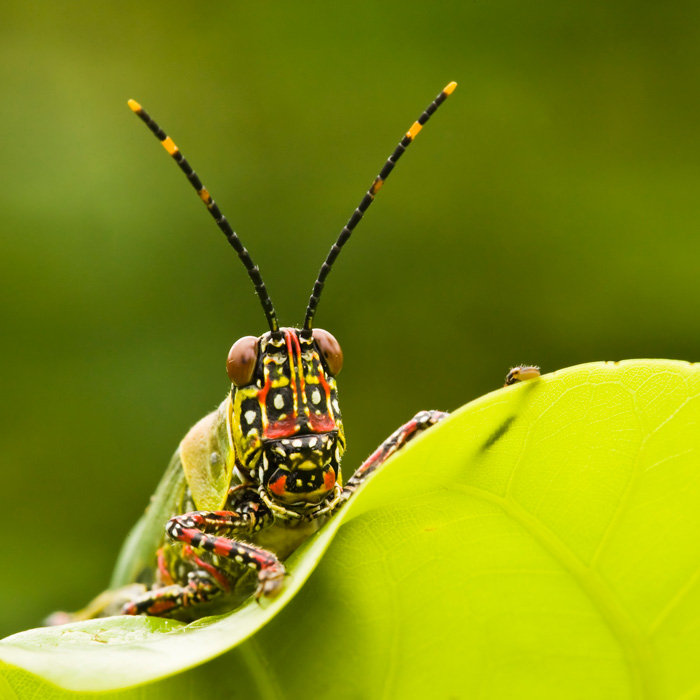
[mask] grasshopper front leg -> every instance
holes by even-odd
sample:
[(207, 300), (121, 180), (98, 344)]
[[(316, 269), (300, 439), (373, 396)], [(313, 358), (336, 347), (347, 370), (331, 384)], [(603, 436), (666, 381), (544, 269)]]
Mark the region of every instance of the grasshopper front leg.
[(230, 580), (226, 571), (197, 555), (197, 550), (232, 560), (257, 571), (259, 584), (256, 596), (273, 597), (281, 591), (285, 570), (278, 558), (271, 552), (230, 537), (234, 535), (249, 537), (272, 524), (273, 515), (253, 492), (247, 498), (239, 502), (233, 511), (195, 511), (172, 517), (166, 525), (166, 532), (173, 541), (184, 545), (180, 558), (193, 565), (194, 569), (188, 572), (186, 582), (174, 582), (164, 561), (165, 555), (163, 549), (159, 553), (159, 567), (161, 581), (167, 585), (156, 588), (130, 602), (122, 608), (122, 614), (170, 615), (181, 609), (209, 602), (218, 596), (230, 590)]

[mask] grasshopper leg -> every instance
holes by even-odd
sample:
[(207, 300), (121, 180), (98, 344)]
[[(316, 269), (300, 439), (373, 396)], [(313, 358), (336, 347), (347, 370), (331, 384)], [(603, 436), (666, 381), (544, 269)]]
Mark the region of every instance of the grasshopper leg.
[(239, 564), (250, 567), (257, 572), (259, 585), (255, 596), (273, 597), (281, 591), (285, 572), (284, 567), (275, 554), (262, 548), (234, 539), (211, 533), (231, 532), (243, 535), (258, 531), (272, 522), (273, 516), (262, 504), (256, 504), (255, 518), (249, 518), (250, 510), (240, 511), (197, 511), (176, 516), (170, 520), (166, 526), (166, 532), (171, 539), (215, 555), (233, 560)]
[(121, 614), (132, 615), (144, 614), (152, 616), (164, 616), (195, 605), (209, 602), (226, 590), (204, 570), (189, 572), (187, 585), (173, 584), (154, 589), (124, 605), (121, 610)]
[[(269, 551), (223, 535), (249, 536), (272, 523), (273, 517), (264, 505), (253, 500), (244, 500), (236, 505), (236, 509), (229, 511), (195, 511), (172, 517), (166, 525), (166, 533), (181, 548), (162, 547), (158, 553), (158, 577), (161, 585), (127, 603), (122, 609), (122, 614), (146, 614), (156, 616), (169, 616), (183, 609), (210, 602), (219, 595), (230, 592), (231, 580), (224, 569), (198, 555), (203, 552), (215, 558), (226, 558), (256, 571), (258, 576), (257, 597), (273, 597), (281, 591), (285, 570), (278, 558)], [(187, 564), (186, 582), (175, 573), (181, 561)]]
[[(165, 545), (158, 550), (157, 555), (158, 584), (151, 590), (133, 598), (122, 606), (120, 613), (130, 615), (145, 614), (153, 616), (168, 616), (183, 609), (209, 602), (223, 593), (230, 592), (231, 586), (227, 573), (215, 565), (200, 558), (192, 547), (188, 545), (173, 546)], [(184, 581), (180, 584), (176, 582), (176, 578)]]

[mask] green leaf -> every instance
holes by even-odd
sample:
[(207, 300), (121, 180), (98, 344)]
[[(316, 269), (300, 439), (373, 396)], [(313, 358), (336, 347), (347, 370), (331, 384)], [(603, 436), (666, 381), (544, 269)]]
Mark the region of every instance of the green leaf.
[[(65, 687), (88, 690), (124, 687), (186, 668), (240, 644), (218, 661), (118, 697), (169, 697), (212, 692), (212, 697), (341, 698), (397, 697), (552, 698), (692, 698), (700, 696), (700, 546), (700, 371), (689, 363), (647, 360), (583, 365), (547, 375), (540, 380), (500, 390), (471, 403), (415, 441), (364, 487), (355, 500), (294, 558), (289, 586), (281, 598), (262, 609), (252, 604), (225, 618), (184, 626), (162, 621), (116, 618), (51, 630), (32, 631), (0, 641), (0, 658)], [(18, 696), (62, 694), (20, 669), (6, 669), (4, 681)], [(325, 556), (302, 589), (301, 585), (327, 546)]]

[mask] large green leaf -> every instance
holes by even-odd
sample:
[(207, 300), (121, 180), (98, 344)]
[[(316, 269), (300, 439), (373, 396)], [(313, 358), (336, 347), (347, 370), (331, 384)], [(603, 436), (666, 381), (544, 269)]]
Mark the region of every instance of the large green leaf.
[[(227, 697), (350, 697), (607, 698), (700, 698), (700, 381), (700, 371), (688, 363), (646, 360), (578, 366), (477, 399), (415, 442), (377, 475), (348, 507), (293, 561), (291, 583), (282, 598), (263, 609), (251, 605), (225, 619), (188, 626), (121, 618), (17, 635), (0, 643), (0, 658), (68, 688), (93, 690), (129, 686), (203, 661), (257, 632), (219, 660), (118, 697), (172, 698), (173, 693)], [(6, 667), (0, 686), (9, 697), (62, 697), (62, 692), (19, 668)], [(326, 546), (324, 558), (302, 589), (301, 584)]]

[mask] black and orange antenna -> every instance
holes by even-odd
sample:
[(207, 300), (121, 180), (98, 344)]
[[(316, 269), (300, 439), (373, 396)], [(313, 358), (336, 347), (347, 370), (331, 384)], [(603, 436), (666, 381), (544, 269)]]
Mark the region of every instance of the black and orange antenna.
[(250, 255), (208, 191), (203, 185), (200, 179), (187, 160), (173, 141), (139, 104), (135, 100), (129, 99), (128, 104), (132, 110), (148, 127), (158, 139), (166, 151), (170, 154), (196, 191), (214, 220), (238, 255), (245, 267), (254, 285), (257, 294), (260, 300), (271, 331), (278, 332), (279, 326), (275, 310), (260, 273), (259, 268), (254, 264)]
[(453, 81), (449, 83), (431, 103), (406, 133), (384, 165), (379, 174), (374, 180), (371, 186), (338, 236), (320, 270), (312, 291), (307, 308), (303, 328), (304, 335), (309, 336), (313, 327), (313, 321), (324, 285), (326, 279), (332, 267), (342, 248), (349, 239), (353, 231), (373, 201), (377, 193), (407, 148), (438, 108), (457, 87), (457, 83)]

